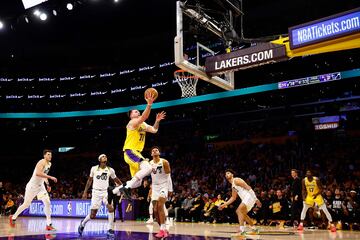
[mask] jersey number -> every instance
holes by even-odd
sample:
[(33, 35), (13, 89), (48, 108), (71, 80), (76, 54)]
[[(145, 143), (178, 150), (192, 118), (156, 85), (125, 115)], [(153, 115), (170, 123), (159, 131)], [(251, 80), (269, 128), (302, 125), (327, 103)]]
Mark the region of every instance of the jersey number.
[(310, 193), (311, 192), (314, 192), (314, 188), (309, 188)]
[(139, 142), (140, 141), (144, 141), (145, 137), (145, 134), (140, 134)]

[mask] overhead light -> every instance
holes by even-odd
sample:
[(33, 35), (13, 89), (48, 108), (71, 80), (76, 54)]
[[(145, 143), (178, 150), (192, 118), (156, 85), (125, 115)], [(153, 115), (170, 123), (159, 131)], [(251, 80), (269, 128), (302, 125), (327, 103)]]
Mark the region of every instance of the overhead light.
[(3, 29), (4, 27), (4, 25), (2, 21), (0, 21), (0, 29)]
[(115, 4), (116, 3), (120, 0), (114, 0)]
[(45, 21), (47, 18), (47, 14), (45, 13), (41, 13), (39, 17), (40, 17), (40, 20)]
[(25, 16), (24, 19), (26, 23), (29, 23), (29, 20), (27, 16)]
[(41, 13), (37, 8), (36, 11), (35, 9), (33, 13), (34, 15), (39, 17)]
[(58, 11), (54, 10), (52, 12), (54, 16), (57, 16), (57, 12)]
[(68, 2), (66, 6), (69, 11), (73, 9), (73, 4), (69, 3)]

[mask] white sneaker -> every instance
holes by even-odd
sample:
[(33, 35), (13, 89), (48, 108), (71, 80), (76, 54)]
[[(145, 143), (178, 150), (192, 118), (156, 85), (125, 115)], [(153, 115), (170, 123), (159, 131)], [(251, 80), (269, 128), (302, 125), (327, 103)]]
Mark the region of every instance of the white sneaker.
[(166, 220), (165, 224), (168, 225), (170, 224), (169, 218), (166, 218)]
[(146, 222), (148, 224), (152, 224), (154, 222), (153, 218), (149, 218)]

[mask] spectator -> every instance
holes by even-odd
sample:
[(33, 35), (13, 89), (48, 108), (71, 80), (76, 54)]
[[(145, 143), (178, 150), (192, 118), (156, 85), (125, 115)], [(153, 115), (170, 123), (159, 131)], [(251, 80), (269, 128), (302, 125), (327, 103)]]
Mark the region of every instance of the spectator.
[(272, 217), (270, 217), (274, 220), (287, 220), (288, 218), (288, 209), (289, 203), (285, 197), (284, 198), (283, 193), (281, 190), (277, 190), (275, 199), (272, 201), (269, 207), (272, 211)]
[(300, 215), (302, 208), (302, 191), (301, 184), (302, 186), (301, 180), (298, 176), (298, 172), (296, 169), (292, 169), (291, 172), (292, 181), (291, 184), (291, 202), (292, 200), (291, 209), (291, 223), (289, 224), (297, 226), (300, 220)]

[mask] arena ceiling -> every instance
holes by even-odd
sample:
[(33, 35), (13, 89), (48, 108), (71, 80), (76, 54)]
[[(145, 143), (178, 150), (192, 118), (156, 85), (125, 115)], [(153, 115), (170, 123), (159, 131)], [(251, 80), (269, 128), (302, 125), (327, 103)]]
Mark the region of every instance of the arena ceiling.
[[(0, 0), (0, 21), (4, 21), (4, 27), (0, 32), (0, 72), (28, 70), (46, 71), (73, 68), (81, 69), (102, 68), (110, 66), (141, 64), (173, 59), (173, 40), (175, 33), (175, 0), (119, 0), (115, 2), (111, 0), (51, 0), (37, 7), (48, 14), (47, 21), (41, 21), (33, 15), (34, 8), (25, 11), (20, 0)], [(295, 0), (291, 1), (281, 0), (243, 0), (244, 20), (243, 27), (245, 37), (250, 38), (281, 34), (286, 34), (288, 27), (354, 8), (360, 6), (359, 0)], [(65, 7), (68, 2), (74, 3), (74, 10), (68, 11)], [(52, 14), (54, 8), (57, 12), (57, 17)], [(24, 20), (27, 16), (28, 23)]]

